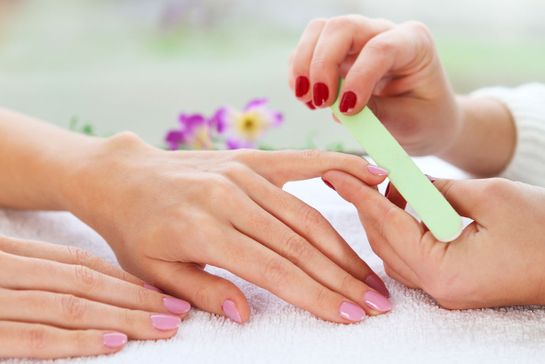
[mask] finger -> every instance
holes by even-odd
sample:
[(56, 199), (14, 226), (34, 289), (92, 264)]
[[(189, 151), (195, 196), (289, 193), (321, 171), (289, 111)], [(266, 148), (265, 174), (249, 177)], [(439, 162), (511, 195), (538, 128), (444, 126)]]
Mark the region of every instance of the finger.
[(91, 300), (131, 309), (137, 309), (150, 312), (169, 313), (185, 316), (190, 311), (190, 304), (187, 302), (101, 273), (84, 266), (61, 263), (35, 258), (23, 257), (6, 253), (0, 253), (0, 266), (5, 267), (5, 272), (0, 277), (0, 287), (15, 289), (38, 290), (71, 294)]
[(223, 243), (223, 248), (217, 250), (215, 255), (209, 257), (210, 264), (226, 269), (243, 278), (267, 290), (288, 302), (308, 311), (325, 320), (342, 323), (351, 323), (363, 320), (366, 315), (364, 310), (358, 305), (348, 299), (320, 284), (310, 277), (302, 270), (283, 257), (251, 238), (239, 233), (231, 233)]
[(267, 223), (271, 216), (262, 213), (267, 212), (279, 220), (278, 227), (282, 223), (292, 229), (288, 233), (290, 237), (297, 235), (305, 238), (319, 252), (325, 255), (335, 264), (354, 277), (360, 280), (387, 297), (389, 296), (388, 290), (382, 281), (354, 251), (323, 216), (315, 209), (309, 206), (294, 196), (277, 188), (265, 179), (249, 169), (235, 173), (229, 176), (237, 185), (241, 186), (247, 195), (263, 209), (259, 212), (263, 217), (263, 223), (267, 225), (267, 229), (263, 230), (258, 227), (253, 231), (266, 239), (268, 233), (274, 234), (273, 230), (265, 232), (270, 227)]
[(157, 280), (158, 284), (168, 292), (178, 297), (182, 297), (188, 301), (194, 306), (208, 312), (226, 316), (234, 322), (241, 323), (248, 321), (250, 314), (250, 309), (247, 301), (244, 295), (237, 286), (227, 280), (209, 273), (190, 263), (164, 262), (158, 262), (154, 263), (153, 273)]
[(302, 35), (291, 59), (290, 82), (291, 87), (298, 99), (308, 104), (309, 101), (314, 108), (311, 99), (309, 72), (310, 64), (315, 46), (322, 30), (326, 23), (326, 19), (315, 19), (308, 24)]
[(384, 269), (387, 275), (393, 279), (410, 288), (419, 288), (417, 285), (407, 278), (401, 274), (399, 273), (393, 268), (385, 263), (384, 264)]
[[(369, 164), (364, 158), (349, 154), (316, 150), (294, 151), (285, 150), (287, 151), (264, 152), (266, 151), (241, 151), (236, 154), (234, 159), (246, 165), (276, 185), (281, 186), (288, 181), (300, 180), (323, 176), (324, 173), (329, 170), (340, 170), (350, 174), (370, 185), (376, 185), (382, 182), (387, 176), (387, 171), (376, 167)], [(228, 164), (225, 168), (231, 168)], [(236, 168), (236, 165), (230, 165)]]
[(477, 221), (481, 224), (486, 224), (489, 210), (489, 206), (487, 202), (489, 201), (486, 191), (488, 182), (486, 179), (480, 180), (459, 180), (437, 179), (433, 181), (434, 186), (440, 191), (459, 214)]
[(347, 75), (341, 91), (341, 104), (349, 105), (343, 108), (343, 112), (352, 115), (360, 111), (368, 102), (379, 82), (390, 74), (402, 73), (406, 67), (405, 73), (409, 73), (411, 67), (416, 69), (422, 65), (414, 64), (416, 60), (427, 59), (420, 53), (431, 47), (426, 43), (431, 41), (429, 36), (416, 36), (422, 31), (414, 29), (422, 26), (415, 23), (406, 23), (390, 29), (375, 36), (366, 43)]
[(127, 343), (127, 336), (123, 333), (100, 330), (67, 330), (45, 325), (15, 322), (0, 321), (0, 357), (7, 358), (19, 358), (50, 359), (109, 354), (119, 351)]
[(71, 246), (66, 246), (44, 242), (19, 239), (0, 236), (0, 250), (13, 254), (22, 256), (38, 258), (70, 264), (81, 265), (122, 280), (143, 286), (146, 283), (129, 273), (110, 264), (98, 257), (93, 255), (85, 250)]
[(355, 52), (357, 53), (368, 40), (377, 34), (386, 29), (386, 23), (382, 21), (376, 21), (360, 16), (342, 16), (328, 20), (320, 35), (312, 56), (312, 60), (310, 64), (310, 80), (312, 85), (313, 101), (314, 105), (318, 107), (324, 107), (329, 106), (336, 100), (340, 67), (344, 60)]
[[(436, 245), (436, 239), (423, 239), (425, 231), (422, 225), (407, 213), (393, 204), (378, 192), (352, 176), (338, 171), (331, 171), (326, 173), (324, 177), (333, 185), (341, 197), (355, 205), (366, 230), (377, 231), (378, 239), (382, 244), (389, 244), (399, 257), (412, 269), (426, 263), (422, 258)], [(441, 244), (438, 249), (445, 249), (446, 244)]]
[(0, 289), (0, 321), (14, 321), (45, 324), (68, 329), (94, 329), (109, 330), (126, 333), (130, 338), (139, 339), (164, 339), (173, 336), (176, 332), (181, 321), (180, 316), (126, 309), (77, 297), (72, 295), (30, 290), (14, 290)]

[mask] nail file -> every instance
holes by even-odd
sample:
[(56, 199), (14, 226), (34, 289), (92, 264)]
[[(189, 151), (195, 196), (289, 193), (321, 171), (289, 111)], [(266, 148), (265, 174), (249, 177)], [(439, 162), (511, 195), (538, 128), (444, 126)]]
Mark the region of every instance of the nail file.
[(462, 233), (462, 219), (444, 197), (421, 171), (405, 151), (367, 106), (357, 114), (350, 116), (344, 114), (339, 111), (339, 97), (332, 107), (333, 113), (349, 131), (375, 162), (381, 167), (386, 168), (389, 172), (388, 178), (416, 213), (418, 217), (426, 226), (438, 241), (449, 242), (456, 239)]

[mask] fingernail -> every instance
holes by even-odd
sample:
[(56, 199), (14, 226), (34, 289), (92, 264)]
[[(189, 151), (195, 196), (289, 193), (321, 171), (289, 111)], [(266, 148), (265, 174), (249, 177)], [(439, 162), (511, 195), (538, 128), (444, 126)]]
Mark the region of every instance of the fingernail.
[(304, 76), (298, 76), (296, 80), (296, 95), (297, 97), (301, 97), (305, 95), (309, 90), (310, 84), (308, 78)]
[(313, 101), (309, 101), (305, 103), (309, 109), (313, 110), (317, 109), (316, 108), (312, 102)]
[(392, 308), (391, 302), (387, 298), (380, 294), (374, 291), (367, 291), (364, 296), (364, 301), (367, 306), (376, 311), (381, 312), (389, 312)]
[(322, 180), (324, 183), (325, 184), (330, 188), (334, 190), (335, 190), (334, 186), (328, 181), (323, 178), (322, 179)]
[(436, 181), (437, 179), (437, 178), (430, 176), (426, 174), (426, 176), (432, 183)]
[(388, 182), (386, 189), (384, 193), (384, 196), (387, 197), (388, 197), (388, 195), (390, 191), (391, 182)]
[(364, 319), (366, 315), (363, 309), (357, 305), (350, 302), (345, 301), (340, 305), (339, 310), (340, 316), (345, 319), (354, 322), (358, 322)]
[(314, 105), (319, 107), (320, 106), (328, 99), (329, 95), (329, 91), (327, 86), (323, 83), (319, 82), (314, 85), (313, 90), (313, 97)]
[(228, 299), (227, 301), (226, 299), (222, 305), (222, 309), (226, 316), (233, 321), (234, 321), (240, 324), (242, 321), (240, 314), (236, 307), (236, 305), (234, 301)]
[(149, 290), (150, 290), (161, 293), (163, 292), (158, 288), (152, 285), (146, 283), (142, 286), (145, 288)]
[(186, 301), (172, 297), (164, 297), (163, 299), (163, 303), (166, 309), (171, 312), (175, 314), (184, 314), (190, 311), (191, 307), (190, 303)]
[(343, 95), (340, 103), (339, 110), (344, 113), (345, 113), (351, 109), (356, 105), (357, 97), (355, 93), (351, 91), (346, 91)]
[(367, 164), (367, 168), (370, 173), (377, 176), (386, 176), (388, 175), (388, 171), (384, 169), (374, 165), (369, 164), (368, 166)]
[(386, 297), (390, 297), (390, 294), (384, 282), (377, 276), (373, 274), (370, 274), (370, 275), (366, 277), (364, 281), (367, 285), (368, 286), (379, 292)]
[(122, 333), (116, 332), (108, 332), (103, 334), (103, 339), (102, 337), (103, 345), (109, 348), (118, 348), (124, 346), (127, 342), (128, 339), (126, 335)]
[(153, 327), (157, 329), (162, 331), (166, 331), (170, 330), (177, 329), (181, 322), (180, 317), (164, 314), (151, 314), (150, 317)]

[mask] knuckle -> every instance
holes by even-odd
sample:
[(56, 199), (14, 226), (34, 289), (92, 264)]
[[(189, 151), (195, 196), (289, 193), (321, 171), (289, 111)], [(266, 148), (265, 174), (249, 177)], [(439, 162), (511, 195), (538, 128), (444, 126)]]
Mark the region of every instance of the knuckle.
[(352, 20), (349, 17), (345, 16), (338, 16), (332, 18), (328, 20), (326, 26), (328, 31), (337, 31), (342, 30), (348, 26), (352, 24)]
[[(129, 309), (121, 309), (118, 315), (120, 324), (127, 333), (137, 332), (137, 328), (138, 324), (140, 324), (145, 320), (141, 320), (140, 317), (136, 318), (135, 312)], [(149, 315), (146, 319), (149, 320)]]
[(69, 246), (65, 249), (67, 249), (68, 253), (72, 259), (73, 263), (77, 265), (88, 266), (93, 259), (94, 258), (91, 253), (83, 249), (71, 246)]
[(211, 300), (210, 289), (207, 287), (209, 286), (201, 285), (194, 291), (193, 295), (193, 299), (196, 304), (200, 307), (207, 309), (211, 307), (212, 299)]
[(22, 341), (27, 343), (29, 350), (33, 356), (42, 352), (47, 346), (47, 334), (44, 326), (38, 326), (22, 332), (23, 334)]
[(423, 23), (419, 21), (416, 21), (412, 20), (405, 23), (404, 24), (416, 34), (426, 37), (431, 37), (431, 32), (429, 28)]
[(396, 44), (392, 40), (387, 37), (383, 36), (377, 36), (369, 41), (366, 46), (369, 49), (375, 51), (381, 55), (387, 55), (395, 52), (396, 48)]
[(327, 22), (327, 19), (325, 18), (316, 18), (312, 20), (311, 20), (308, 25), (307, 28), (310, 29), (319, 29), (324, 26)]
[(324, 287), (319, 287), (316, 293), (315, 301), (313, 304), (321, 311), (326, 313), (329, 308), (329, 299), (330, 295), (328, 289)]
[(303, 224), (308, 228), (316, 227), (318, 225), (324, 222), (324, 219), (322, 215), (314, 208), (304, 205), (301, 212), (299, 216), (303, 217), (302, 218)]
[(320, 150), (314, 149), (307, 149), (300, 152), (300, 156), (301, 156), (303, 160), (314, 161), (314, 160), (318, 160), (324, 157), (325, 152)]
[(224, 170), (223, 174), (229, 178), (234, 179), (247, 175), (249, 168), (247, 167), (243, 164), (239, 162), (229, 162), (224, 166)]
[(284, 288), (289, 279), (288, 274), (289, 276), (288, 270), (284, 262), (278, 259), (273, 258), (268, 261), (265, 265), (263, 272), (264, 276), (264, 281), (268, 282), (269, 286), (274, 287)]
[(66, 294), (67, 295), (60, 295), (60, 305), (63, 316), (69, 321), (74, 321), (79, 322), (84, 318), (87, 311), (87, 307), (86, 301), (75, 296)]
[(345, 275), (344, 273), (340, 283), (340, 287), (341, 292), (351, 292), (355, 291), (354, 288), (354, 284), (356, 280), (350, 274), (346, 273)]
[(156, 293), (150, 290), (143, 288), (138, 288), (136, 291), (136, 298), (139, 305), (143, 307), (149, 306), (149, 303), (153, 301), (153, 298)]
[(74, 265), (73, 272), (74, 270), (74, 275), (76, 283), (80, 285), (85, 289), (92, 289), (96, 288), (99, 283), (97, 272), (85, 266), (81, 265)]
[(285, 240), (284, 244), (284, 248), (286, 256), (289, 260), (296, 264), (300, 263), (305, 261), (307, 257), (309, 252), (309, 248), (306, 241), (301, 237), (295, 234), (291, 233)]
[(486, 180), (485, 184), (483, 188), (484, 195), (502, 197), (506, 197), (511, 191), (511, 186), (510, 182), (506, 179), (502, 178), (491, 178)]

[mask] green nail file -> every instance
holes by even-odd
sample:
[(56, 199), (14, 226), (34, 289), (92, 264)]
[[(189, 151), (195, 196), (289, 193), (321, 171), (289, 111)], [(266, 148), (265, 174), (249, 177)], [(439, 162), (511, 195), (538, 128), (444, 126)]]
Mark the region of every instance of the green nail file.
[(362, 111), (355, 115), (349, 116), (339, 112), (339, 98), (331, 108), (334, 114), (349, 131), (375, 162), (381, 167), (386, 168), (389, 172), (388, 178), (413, 209), (421, 220), (438, 240), (442, 242), (448, 242), (456, 239), (462, 233), (462, 219), (444, 197), (421, 171), (396, 140), (372, 112), (369, 108), (365, 107)]

